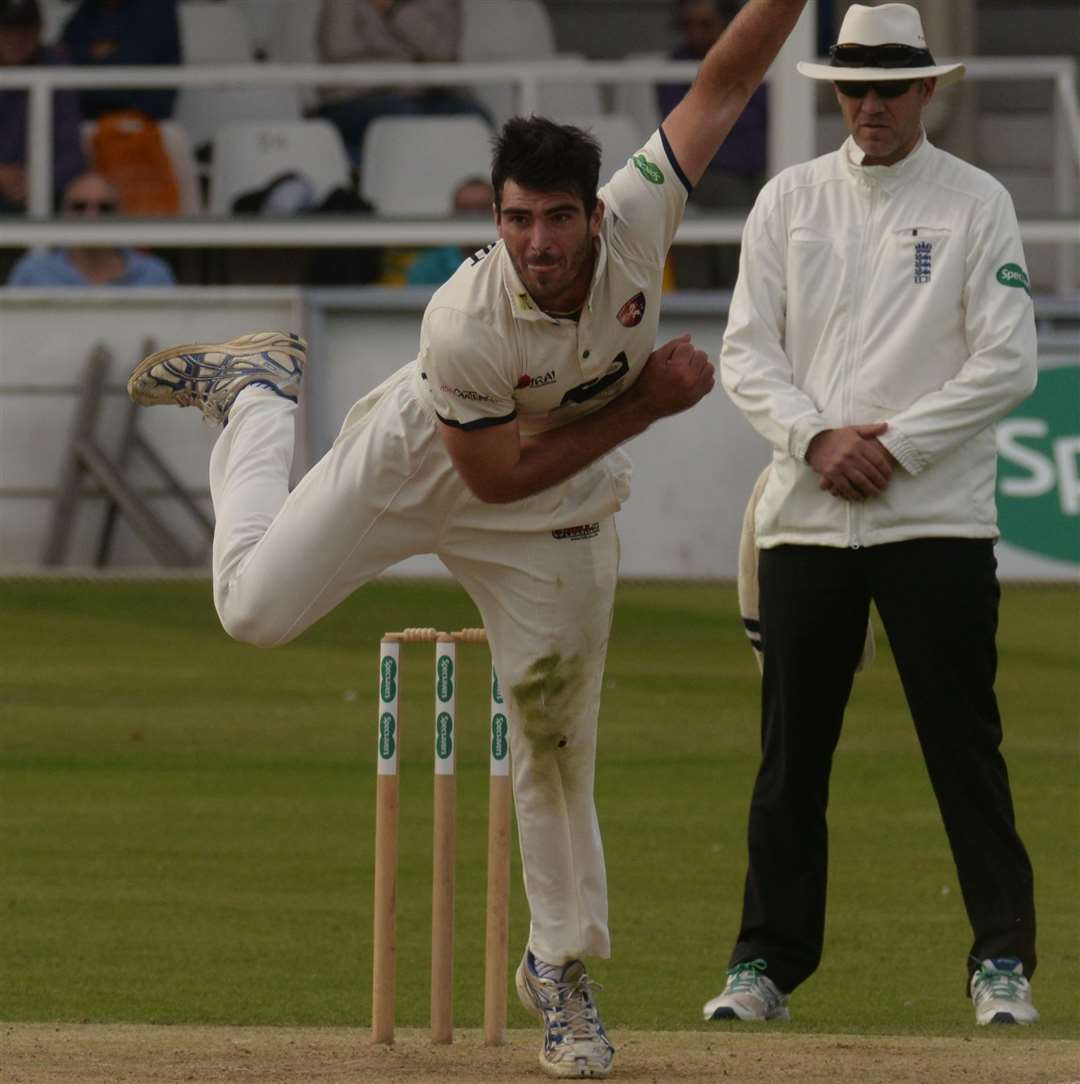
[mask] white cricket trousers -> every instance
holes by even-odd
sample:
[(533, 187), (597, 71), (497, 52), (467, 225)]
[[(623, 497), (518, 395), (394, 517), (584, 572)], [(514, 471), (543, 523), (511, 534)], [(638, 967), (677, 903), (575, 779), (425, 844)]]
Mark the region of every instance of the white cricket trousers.
[(226, 632), (237, 639), (266, 647), (287, 643), (383, 569), (415, 553), (435, 553), (468, 592), (483, 616), (501, 685), (510, 695), (510, 742), (514, 792), (526, 892), (531, 911), (530, 949), (540, 958), (555, 964), (586, 955), (610, 955), (605, 865), (593, 794), (598, 708), (618, 566), (618, 541), (610, 511), (598, 520), (568, 519), (610, 500), (614, 485), (605, 468), (510, 505), (484, 505), (465, 488), (445, 451), (433, 417), (414, 392), (411, 377), (403, 370), (354, 407), (333, 447), (290, 494), (288, 484), (293, 452), (295, 405), (262, 388), (241, 392), (211, 456), (210, 481), (216, 520), (213, 555), (214, 603)]

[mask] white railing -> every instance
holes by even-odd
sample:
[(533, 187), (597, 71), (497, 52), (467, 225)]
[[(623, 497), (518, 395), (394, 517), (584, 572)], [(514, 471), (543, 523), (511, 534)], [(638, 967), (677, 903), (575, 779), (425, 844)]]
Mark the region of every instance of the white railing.
[[(525, 114), (536, 110), (543, 82), (586, 79), (601, 84), (691, 80), (698, 66), (692, 61), (645, 60), (601, 62), (553, 58), (545, 61), (473, 64), (339, 65), (260, 64), (211, 66), (83, 68), (42, 66), (0, 69), (0, 87), (29, 89), (29, 219), (3, 222), (4, 242), (13, 245), (116, 243), (178, 247), (350, 246), (431, 243), (481, 243), (490, 237), (490, 225), (445, 219), (397, 221), (358, 218), (283, 221), (194, 219), (156, 220), (127, 219), (93, 223), (50, 218), (52, 211), (52, 90), (88, 88), (214, 87), (425, 85), (510, 85), (516, 89), (516, 108)], [(1021, 223), (1024, 242), (1062, 245), (1058, 284), (1064, 293), (1075, 285), (1075, 250), (1080, 244), (1080, 106), (1077, 95), (1077, 62), (1071, 57), (1027, 58), (964, 58), (969, 78), (979, 81), (1052, 81), (1054, 88), (1054, 214)], [(741, 238), (742, 216), (712, 216), (684, 221), (675, 242), (682, 244), (736, 244)], [(769, 76), (784, 93), (782, 107), (808, 111), (803, 136), (813, 144), (813, 96), (799, 77), (791, 77), (786, 62)], [(796, 162), (811, 156), (814, 150), (787, 147)], [(774, 159), (770, 173), (790, 163)], [(791, 93), (792, 85), (805, 88), (797, 100)]]
[(556, 59), (534, 62), (499, 62), (479, 64), (406, 64), (312, 65), (276, 64), (113, 67), (107, 70), (75, 67), (40, 67), (0, 70), (0, 88), (30, 87), (30, 213), (36, 217), (48, 217), (51, 212), (51, 142), (47, 137), (51, 129), (51, 89), (116, 88), (199, 88), (292, 86), (303, 87), (414, 85), (419, 86), (446, 86), (511, 85), (517, 90), (516, 108), (524, 114), (537, 111), (541, 83), (583, 77), (598, 82), (635, 82), (667, 79), (690, 82), (698, 68), (694, 61), (667, 61), (620, 63), (591, 63), (576, 59)]

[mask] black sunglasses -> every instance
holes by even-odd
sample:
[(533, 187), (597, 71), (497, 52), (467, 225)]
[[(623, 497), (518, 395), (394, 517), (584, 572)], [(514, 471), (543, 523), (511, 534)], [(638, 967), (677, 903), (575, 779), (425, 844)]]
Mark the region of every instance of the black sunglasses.
[(68, 210), (79, 213), (84, 213), (92, 209), (96, 210), (100, 213), (104, 214), (115, 213), (119, 207), (115, 201), (101, 201), (73, 200), (67, 206)]
[(897, 81), (876, 82), (838, 81), (834, 84), (840, 93), (847, 97), (854, 98), (864, 98), (872, 88), (881, 99), (890, 99), (902, 96), (913, 86), (914, 80), (895, 80)]
[(851, 43), (834, 45), (829, 49), (832, 66), (851, 67), (878, 67), (889, 68), (920, 67), (933, 65), (934, 61), (928, 49), (922, 49), (902, 44), (886, 44), (870, 46)]

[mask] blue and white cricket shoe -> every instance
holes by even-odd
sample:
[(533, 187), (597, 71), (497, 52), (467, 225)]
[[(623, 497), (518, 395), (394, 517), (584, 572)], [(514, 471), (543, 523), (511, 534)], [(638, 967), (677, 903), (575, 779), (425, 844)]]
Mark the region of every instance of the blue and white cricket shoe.
[(977, 1025), (1025, 1025), (1039, 1022), (1039, 1014), (1032, 1002), (1030, 983), (1023, 973), (1023, 963), (1017, 958), (985, 959), (971, 977), (970, 989)]
[(543, 977), (538, 973), (535, 958), (527, 949), (516, 973), (516, 987), (521, 1004), (543, 1023), (545, 1030), (544, 1043), (539, 1058), (540, 1067), (550, 1076), (562, 1078), (603, 1078), (609, 1075), (615, 1051), (607, 1037), (591, 993), (593, 985), (582, 962), (576, 959), (564, 965), (556, 977)]
[(134, 370), (127, 385), (130, 398), (139, 405), (160, 405), (197, 406), (209, 420), (223, 424), (227, 422), (229, 411), (238, 394), (246, 387), (257, 385), (293, 402), (297, 401), (307, 349), (307, 343), (296, 335), (278, 332), (249, 334), (220, 344), (193, 344), (176, 346), (150, 354)]

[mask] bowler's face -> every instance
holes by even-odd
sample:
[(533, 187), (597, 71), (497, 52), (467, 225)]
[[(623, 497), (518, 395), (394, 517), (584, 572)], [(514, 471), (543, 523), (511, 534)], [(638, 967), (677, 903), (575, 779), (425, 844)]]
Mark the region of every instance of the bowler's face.
[(835, 89), (837, 100), (849, 131), (857, 144), (865, 154), (863, 165), (893, 165), (913, 150), (920, 136), (922, 112), (932, 97), (936, 81), (932, 79), (916, 80), (903, 95), (887, 99), (881, 98), (872, 86), (862, 98), (847, 96)]
[(529, 293), (541, 308), (550, 311), (572, 311), (584, 302), (592, 276), (595, 254), (595, 244), (603, 214), (603, 205), (599, 200), (591, 217), (587, 216), (580, 196), (569, 191), (540, 192), (523, 188), (511, 179), (503, 183), (501, 205), (497, 215), (498, 230), (517, 273)]

